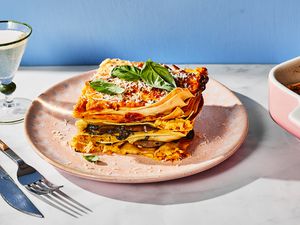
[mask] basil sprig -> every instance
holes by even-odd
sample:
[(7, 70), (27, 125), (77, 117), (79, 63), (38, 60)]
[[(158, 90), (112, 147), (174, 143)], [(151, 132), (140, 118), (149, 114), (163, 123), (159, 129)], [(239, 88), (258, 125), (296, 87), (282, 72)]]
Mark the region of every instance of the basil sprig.
[(111, 76), (116, 77), (129, 81), (136, 81), (140, 79), (141, 79), (147, 84), (152, 87), (163, 89), (170, 91), (176, 87), (176, 85), (175, 81), (173, 77), (168, 70), (168, 69), (159, 64), (154, 62), (150, 60), (147, 60), (142, 69), (136, 68), (138, 67), (126, 65), (127, 66), (118, 66), (113, 69), (111, 73)]
[(120, 94), (124, 92), (125, 90), (122, 88), (112, 83), (108, 82), (105, 81), (101, 79), (96, 79), (98, 80), (90, 81), (90, 86), (95, 90), (99, 92), (100, 92), (111, 95)]
[(124, 66), (118, 66), (114, 68), (111, 72), (111, 76), (116, 77), (129, 81), (136, 81), (140, 79), (140, 75), (141, 71), (139, 68), (132, 66), (126, 65), (122, 65)]

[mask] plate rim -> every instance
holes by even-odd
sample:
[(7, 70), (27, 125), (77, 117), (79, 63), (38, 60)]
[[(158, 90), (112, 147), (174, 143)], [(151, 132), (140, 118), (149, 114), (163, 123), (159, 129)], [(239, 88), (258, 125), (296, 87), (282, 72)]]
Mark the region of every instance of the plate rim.
[(83, 172), (68, 167), (50, 158), (43, 154), (33, 142), (28, 130), (29, 124), (29, 119), (30, 113), (33, 109), (34, 103), (40, 96), (61, 84), (63, 82), (67, 82), (71, 80), (76, 79), (75, 80), (82, 76), (86, 76), (87, 74), (91, 74), (97, 70), (98, 69), (91, 70), (78, 74), (66, 79), (64, 79), (56, 83), (49, 88), (45, 90), (33, 100), (31, 105), (27, 111), (24, 120), (24, 132), (27, 140), (37, 155), (51, 165), (62, 171), (74, 176), (90, 180), (105, 182), (114, 183), (151, 183), (160, 182), (178, 179), (185, 177), (191, 176), (210, 169), (221, 163), (227, 159), (235, 153), (241, 146), (244, 142), (248, 134), (249, 126), (249, 120), (246, 108), (239, 98), (230, 89), (220, 82), (210, 77), (210, 79), (227, 90), (227, 91), (237, 99), (240, 104), (242, 110), (245, 117), (245, 126), (243, 131), (237, 142), (225, 154), (219, 155), (212, 158), (199, 163), (199, 164), (211, 162), (206, 166), (201, 166), (197, 169), (190, 170), (190, 171), (178, 174), (174, 173), (170, 174), (166, 177), (162, 176), (158, 177), (152, 177), (154, 176), (148, 178), (144, 176), (136, 178), (124, 178), (116, 177), (109, 175), (104, 175), (104, 174), (100, 177), (96, 175)]

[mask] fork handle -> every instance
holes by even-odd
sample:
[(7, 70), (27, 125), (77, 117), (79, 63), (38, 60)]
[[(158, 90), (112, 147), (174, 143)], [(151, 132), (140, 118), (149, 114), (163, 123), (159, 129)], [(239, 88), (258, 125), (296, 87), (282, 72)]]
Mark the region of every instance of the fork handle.
[(2, 151), (4, 153), (16, 163), (19, 164), (21, 164), (25, 162), (12, 150), (2, 141), (0, 139), (0, 148)]

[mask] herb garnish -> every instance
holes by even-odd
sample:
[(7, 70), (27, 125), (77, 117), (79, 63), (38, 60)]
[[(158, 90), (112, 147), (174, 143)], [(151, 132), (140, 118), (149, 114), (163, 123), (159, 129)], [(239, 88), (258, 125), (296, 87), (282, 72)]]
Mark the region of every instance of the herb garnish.
[(86, 154), (88, 155), (83, 155), (83, 158), (88, 161), (91, 162), (95, 163), (99, 161), (100, 161), (100, 159), (98, 155), (94, 155)]
[(141, 76), (142, 80), (150, 86), (157, 88), (164, 89), (168, 91), (170, 91), (176, 87), (176, 84), (174, 79), (168, 70), (168, 69), (162, 66), (161, 65), (150, 60), (148, 60), (145, 64), (141, 72)]
[(116, 85), (112, 83), (107, 82), (101, 79), (96, 79), (98, 80), (92, 81), (90, 83), (91, 87), (97, 91), (100, 92), (107, 94), (113, 95), (116, 94), (120, 94), (124, 92), (125, 90), (123, 88), (119, 87)]
[(140, 74), (141, 70), (139, 68), (132, 66), (126, 65), (122, 65), (124, 66), (118, 66), (114, 68), (111, 72), (111, 76), (116, 77), (129, 81), (136, 81), (140, 79)]
[(175, 81), (173, 77), (168, 70), (168, 69), (161, 65), (152, 61), (153, 60), (149, 60), (147, 61), (146, 61), (142, 69), (140, 69), (137, 67), (128, 65), (124, 66), (118, 66), (113, 69), (111, 73), (111, 76), (116, 77), (129, 81), (136, 81), (140, 79), (141, 79), (147, 84), (152, 87), (163, 89), (170, 91), (176, 87), (176, 85)]
[[(166, 90), (171, 91), (177, 86), (173, 77), (170, 73), (168, 69), (161, 65), (152, 61), (153, 60), (147, 60), (144, 65), (142, 69), (137, 67), (128, 65), (116, 66), (111, 72), (111, 77), (117, 77), (124, 80), (129, 81), (136, 81), (141, 80), (150, 86), (153, 87)], [(90, 82), (91, 87), (97, 91), (111, 95), (124, 93), (125, 89), (114, 84), (101, 79)]]

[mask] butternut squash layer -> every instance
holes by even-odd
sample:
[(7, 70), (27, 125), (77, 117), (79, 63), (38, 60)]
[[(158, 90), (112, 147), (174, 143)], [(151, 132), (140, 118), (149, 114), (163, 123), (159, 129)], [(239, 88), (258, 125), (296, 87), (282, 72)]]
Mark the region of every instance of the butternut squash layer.
[(73, 138), (71, 143), (72, 147), (77, 151), (83, 153), (94, 153), (111, 154), (115, 153), (116, 154), (124, 155), (129, 154), (140, 155), (148, 157), (156, 160), (165, 161), (175, 161), (180, 160), (187, 157), (190, 153), (187, 153), (187, 149), (190, 143), (190, 140), (182, 139), (177, 142), (167, 142), (159, 147), (155, 148), (141, 148), (127, 142), (119, 142), (109, 145), (98, 142), (90, 136), (84, 135), (78, 135)]

